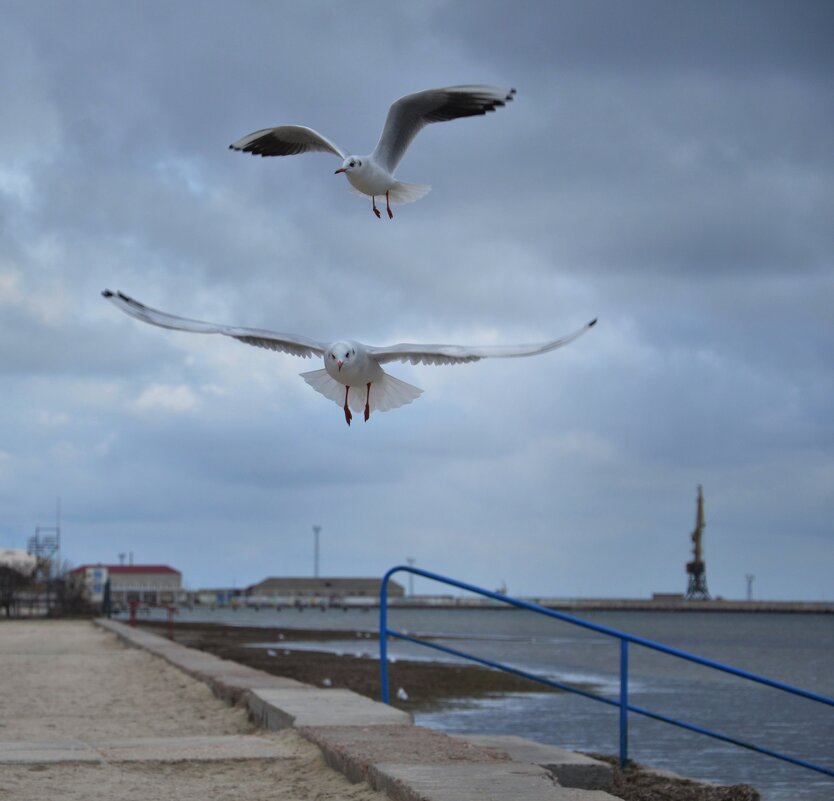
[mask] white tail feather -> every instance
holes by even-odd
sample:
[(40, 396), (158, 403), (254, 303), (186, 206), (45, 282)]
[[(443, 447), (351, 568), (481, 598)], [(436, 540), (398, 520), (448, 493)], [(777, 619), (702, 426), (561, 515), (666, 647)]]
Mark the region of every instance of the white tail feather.
[[(410, 403), (422, 394), (423, 390), (393, 377), (384, 372), (382, 378), (372, 383), (370, 391), (370, 411), (384, 412)], [(302, 373), (301, 377), (316, 391), (343, 407), (345, 399), (345, 386), (335, 380), (323, 369)], [(366, 399), (366, 386), (351, 387), (348, 397), (350, 409), (359, 412), (364, 410)]]
[(404, 183), (398, 181), (389, 192), (389, 202), (392, 204), (405, 204), (413, 202), (425, 196), (431, 189), (431, 185), (412, 184)]
[[(431, 189), (431, 185), (412, 184), (397, 182), (393, 186), (389, 191), (389, 203), (392, 205), (411, 203), (425, 196)], [(351, 193), (362, 196), (367, 196), (365, 193), (348, 184), (348, 189)], [(378, 195), (377, 197), (384, 197), (384, 195)]]

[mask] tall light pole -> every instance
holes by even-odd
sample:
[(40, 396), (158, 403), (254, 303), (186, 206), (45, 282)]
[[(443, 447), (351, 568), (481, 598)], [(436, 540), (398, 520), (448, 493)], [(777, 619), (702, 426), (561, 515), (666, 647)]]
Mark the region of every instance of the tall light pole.
[(313, 525), (314, 539), (314, 577), (319, 578), (319, 536), (321, 529), (321, 525)]
[[(413, 582), (414, 574), (409, 572), (408, 576), (409, 584), (409, 597), (413, 597), (414, 594), (413, 589)], [(408, 557), (406, 560), (409, 566), (413, 566), (416, 560), (412, 557)]]
[(752, 602), (753, 596), (753, 582), (755, 578), (755, 574), (746, 574), (747, 588), (747, 600)]

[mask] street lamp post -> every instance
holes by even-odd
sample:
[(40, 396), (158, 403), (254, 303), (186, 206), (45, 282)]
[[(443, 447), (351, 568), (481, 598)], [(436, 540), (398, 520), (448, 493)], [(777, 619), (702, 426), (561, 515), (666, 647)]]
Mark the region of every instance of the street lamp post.
[(321, 525), (313, 525), (314, 539), (314, 577), (319, 578), (319, 536), (321, 529)]
[[(414, 593), (413, 588), (413, 582), (414, 574), (409, 572), (408, 576), (409, 586), (409, 592), (408, 590), (409, 597), (413, 597)], [(408, 557), (406, 560), (409, 566), (413, 566), (416, 560), (412, 557)]]

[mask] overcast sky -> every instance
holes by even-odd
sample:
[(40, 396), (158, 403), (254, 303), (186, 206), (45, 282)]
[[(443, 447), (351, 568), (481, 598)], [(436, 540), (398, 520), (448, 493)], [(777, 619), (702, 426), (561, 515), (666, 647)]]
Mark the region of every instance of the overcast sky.
[[(685, 590), (698, 483), (705, 489), (707, 583), (713, 595), (744, 598), (750, 573), (757, 599), (834, 599), (834, 6), (827, 2), (356, 2), (0, 2), (0, 547), (24, 547), (37, 526), (53, 526), (56, 497), (62, 503), (62, 556), (75, 564), (118, 561), (119, 552), (180, 569), (187, 587), (247, 585), (270, 575), (313, 575), (313, 525), (321, 525), (321, 575), (373, 576), (411, 556), (420, 567), (519, 595), (640, 597)], [(390, 373), (426, 390), (413, 404), (346, 426), (341, 410), (296, 375), (322, 365), (219, 338), (167, 331), (129, 319), (99, 296), (103, 288), (118, 289), (162, 310), (199, 319), (385, 345), (397, 342), (514, 343), (557, 337), (598, 316), (598, 326), (568, 348), (534, 358), (445, 367), (389, 365)], [(378, 221), (324, 153), (264, 160), (228, 150), (229, 143), (258, 128), (291, 123), (311, 126), (352, 153), (371, 152), (391, 101), (413, 91), (465, 82), (517, 87), (517, 100), (492, 115), (430, 126), (417, 137), (399, 167), (398, 178), (434, 186), (429, 196)], [(418, 579), (416, 591), (440, 590)]]

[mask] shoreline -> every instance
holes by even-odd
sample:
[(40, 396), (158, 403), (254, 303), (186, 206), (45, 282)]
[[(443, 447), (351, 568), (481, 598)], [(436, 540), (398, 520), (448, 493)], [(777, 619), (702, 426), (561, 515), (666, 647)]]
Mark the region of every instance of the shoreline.
[[(271, 657), (267, 649), (247, 647), (247, 643), (265, 642), (270, 639), (292, 641), (342, 639), (357, 632), (340, 630), (318, 630), (271, 627), (228, 626), (210, 623), (179, 623), (173, 627), (174, 642), (279, 676), (296, 679), (310, 685), (349, 689), (379, 701), (378, 658), (336, 654), (309, 650), (294, 651), (276, 646)], [(479, 666), (461, 666), (435, 662), (414, 662), (399, 660), (390, 665), (389, 674), (392, 690), (392, 706), (411, 712), (463, 704), (468, 700), (519, 692), (561, 692), (520, 677)], [(760, 801), (760, 793), (749, 785), (711, 785), (649, 768), (630, 761), (624, 771), (619, 770), (617, 757), (589, 752), (590, 757), (611, 763), (614, 768), (614, 785), (608, 793), (626, 801)], [(168, 626), (163, 622), (139, 621), (138, 628), (167, 638)], [(396, 691), (399, 686), (410, 686), (408, 699), (396, 698)], [(377, 636), (358, 631), (363, 639), (377, 641)]]
[[(724, 613), (803, 615), (834, 614), (834, 601), (820, 601), (734, 600), (719, 598), (704, 600), (662, 596), (646, 599), (600, 598), (556, 598), (534, 597), (517, 599), (549, 610), (570, 613), (593, 612)], [(266, 597), (245, 597), (230, 604), (220, 605), (180, 602), (179, 606), (193, 610), (208, 609), (255, 610), (356, 610), (379, 613), (378, 599), (338, 599), (332, 601), (323, 597), (312, 596), (304, 599), (294, 599)], [(473, 609), (499, 611), (518, 611), (514, 605), (486, 599), (448, 596), (390, 598), (387, 605), (390, 610), (418, 609), (425, 610)]]
[[(356, 631), (237, 626), (211, 623), (175, 623), (173, 629), (175, 642), (276, 675), (292, 678), (310, 685), (349, 689), (374, 700), (380, 700), (379, 660), (377, 656), (343, 655), (325, 651), (284, 649), (280, 643), (356, 638), (375, 646), (378, 640), (377, 634)], [(438, 707), (465, 704), (468, 700), (518, 692), (548, 693), (560, 691), (527, 679), (476, 665), (462, 665), (433, 661), (398, 659), (389, 663), (389, 679), (392, 697), (391, 705), (407, 711), (427, 711)], [(167, 623), (154, 621), (138, 621), (139, 628), (167, 638)], [(251, 643), (276, 642), (273, 648), (252, 648)], [(396, 697), (401, 687), (407, 698)], [(583, 689), (590, 689), (591, 685), (573, 684)]]

